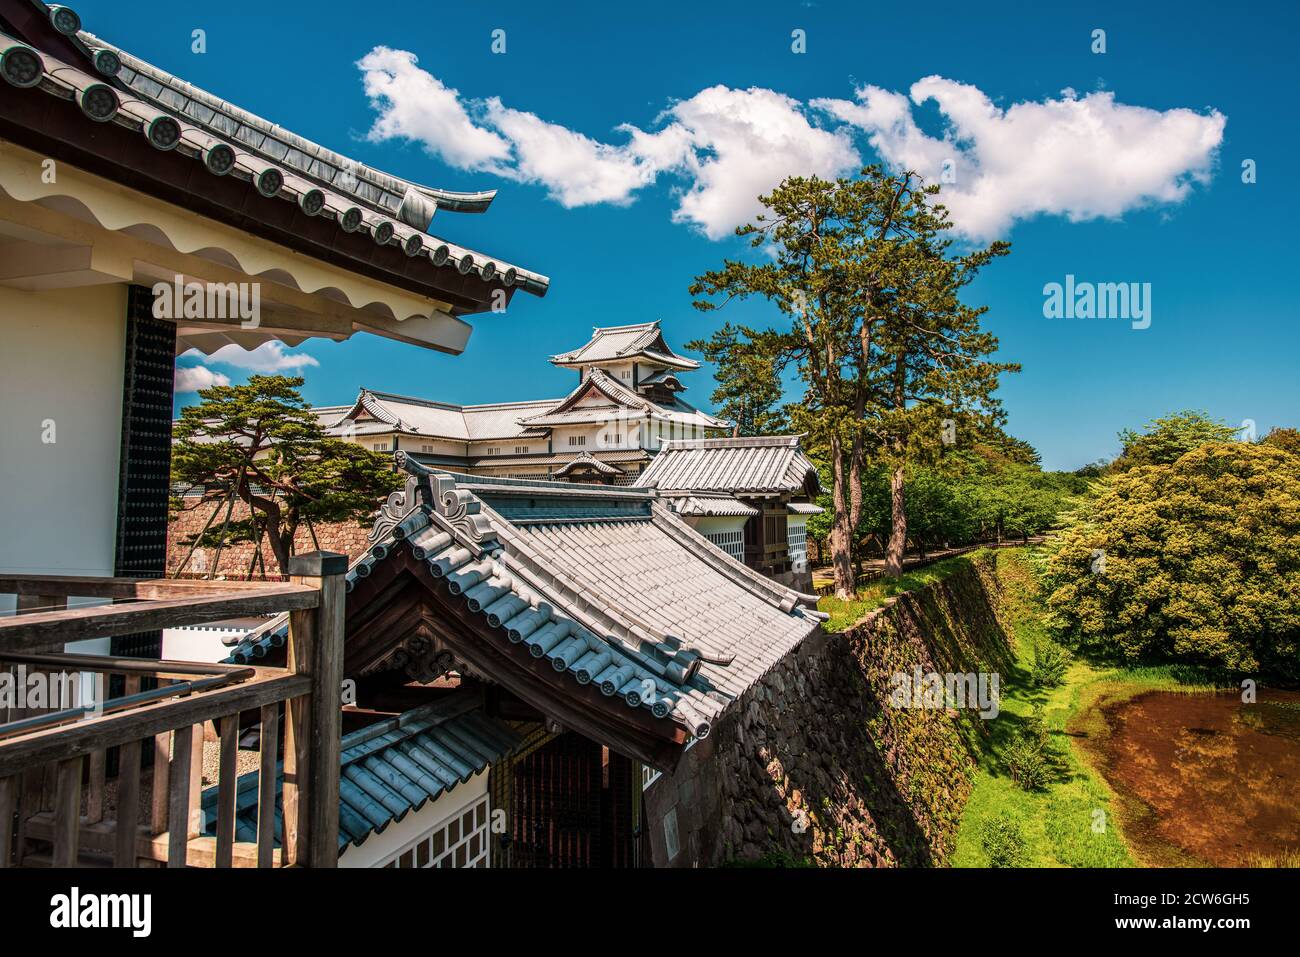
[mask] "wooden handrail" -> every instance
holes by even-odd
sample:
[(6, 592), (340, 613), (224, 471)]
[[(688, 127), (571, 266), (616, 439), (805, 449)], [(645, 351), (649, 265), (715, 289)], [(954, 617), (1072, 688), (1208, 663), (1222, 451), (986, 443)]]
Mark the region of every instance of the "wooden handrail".
[(286, 582), (192, 579), (178, 579), (10, 574), (0, 576), (0, 594), (50, 595), (72, 597), (130, 599), (153, 599), (181, 597), (199, 592), (216, 593), (261, 590), (275, 587), (294, 592), (295, 584)]
[(81, 755), (246, 710), (257, 709), (266, 704), (300, 697), (311, 692), (311, 681), (306, 675), (284, 674), (198, 694), (177, 700), (142, 706), (127, 712), (91, 717), (79, 722), (32, 732), (0, 743), (0, 777), (11, 775), (35, 765)]
[(297, 584), (273, 584), (255, 588), (156, 600), (38, 612), (0, 619), (0, 651), (18, 652), (48, 650), (81, 640), (122, 635), (239, 617), (315, 608), (321, 599), (319, 589)]
[[(9, 715), (8, 732), (0, 741), (0, 868), (27, 863), (73, 866), (110, 853), (116, 866), (134, 866), (142, 857), (180, 868), (195, 863), (220, 867), (243, 864), (330, 867), (337, 863), (345, 556), (314, 552), (293, 558), (289, 583), (201, 581), (26, 575), (0, 576), (0, 592), (17, 594), (17, 615), (0, 619), (0, 667), (27, 666), (37, 674), (67, 670), (125, 675), (125, 694), (102, 703), (102, 710), (16, 707)], [(76, 641), (288, 611), (287, 667), (283, 669), (61, 653), (62, 648)], [(236, 842), (237, 755), (245, 714), (258, 714), (261, 739), (257, 844)], [(204, 725), (215, 723), (221, 737), (214, 837), (204, 838), (201, 802)], [(119, 748), (116, 818), (103, 822), (107, 749)], [(145, 747), (154, 753), (148, 824), (138, 823)], [(109, 599), (111, 604), (66, 609), (70, 597)], [(283, 825), (276, 856), (276, 791), (282, 790)], [(278, 763), (280, 708), (284, 707), (284, 760)], [(141, 678), (156, 678), (165, 683), (141, 689)], [(80, 814), (85, 772), (86, 815)]]

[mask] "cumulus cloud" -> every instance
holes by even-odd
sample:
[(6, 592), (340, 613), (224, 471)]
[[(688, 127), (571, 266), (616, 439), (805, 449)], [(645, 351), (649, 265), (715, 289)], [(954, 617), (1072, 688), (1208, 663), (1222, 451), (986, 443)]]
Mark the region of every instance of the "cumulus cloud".
[[(960, 232), (983, 240), (1006, 234), (1015, 221), (1043, 214), (1061, 215), (1072, 221), (1117, 217), (1136, 207), (1183, 201), (1194, 183), (1208, 183), (1227, 119), (1216, 110), (1203, 114), (1187, 109), (1156, 110), (1117, 102), (1112, 92), (1095, 92), (1081, 97), (1067, 89), (1059, 98), (997, 107), (979, 88), (932, 75), (912, 85), (909, 96), (870, 85), (858, 89), (856, 102), (829, 99), (813, 101), (813, 106), (864, 131), (872, 148), (891, 166), (914, 169), (932, 182), (942, 181), (946, 162), (953, 181), (943, 183), (941, 196)], [(912, 109), (932, 100), (947, 122), (941, 138), (928, 135), (917, 126)]]
[[(960, 232), (982, 240), (1005, 234), (1016, 221), (1042, 214), (1062, 215), (1072, 221), (1117, 216), (1141, 206), (1182, 201), (1193, 184), (1209, 181), (1226, 120), (1220, 113), (1177, 109), (1162, 111), (1117, 103), (1112, 93), (1100, 92), (1081, 97), (1068, 90), (1056, 99), (998, 107), (978, 88), (933, 75), (915, 83), (907, 95), (868, 85), (857, 90), (855, 100), (827, 98), (804, 103), (770, 89), (714, 86), (667, 106), (649, 131), (623, 123), (610, 143), (507, 105), (498, 97), (469, 101), (422, 68), (413, 54), (378, 46), (359, 62), (366, 91), (378, 114), (368, 136), (375, 141), (402, 139), (416, 141), (451, 165), (541, 186), (564, 207), (633, 203), (639, 191), (667, 176), (677, 188), (673, 218), (717, 240), (762, 211), (757, 198), (791, 174), (831, 178), (853, 172), (863, 161), (857, 145), (861, 138), (890, 167), (914, 169), (930, 181), (940, 181), (946, 165), (956, 176), (941, 193)], [(912, 108), (933, 100), (946, 121), (942, 136), (931, 136), (918, 126)]]
[(635, 191), (654, 182), (659, 173), (684, 161), (687, 143), (672, 130), (659, 134), (645, 134), (630, 128), (623, 128), (631, 137), (627, 144), (612, 145), (599, 142), (563, 126), (545, 121), (533, 114), (508, 108), (497, 98), (490, 98), (486, 104), (485, 118), (509, 140), (513, 148), (515, 168), (505, 174), (515, 179), (547, 186), (551, 196), (567, 208), (605, 202), (621, 205), (631, 203)]
[(674, 221), (694, 224), (711, 238), (718, 239), (762, 210), (756, 196), (768, 192), (788, 175), (818, 176), (826, 180), (856, 170), (862, 162), (846, 131), (827, 131), (812, 124), (801, 104), (787, 96), (765, 89), (736, 90), (715, 85), (674, 106), (669, 112), (675, 122), (690, 133), (691, 150), (686, 159), (686, 169), (692, 181), (674, 213)]
[(258, 373), (276, 373), (320, 365), (315, 358), (303, 353), (287, 353), (282, 342), (271, 339), (252, 350), (247, 350), (236, 344), (227, 344), (206, 357), (196, 349), (188, 350), (182, 357), (198, 357), (209, 364), (223, 364)]
[(380, 46), (375, 48), (357, 63), (363, 74), (365, 91), (378, 115), (367, 136), (375, 142), (399, 137), (416, 141), (450, 165), (465, 169), (495, 171), (509, 158), (510, 144), (496, 133), (477, 125), (470, 119), (457, 90), (449, 88), (434, 76), (419, 67), (417, 57), (412, 53)]
[(190, 367), (177, 367), (174, 382), (174, 391), (179, 394), (196, 392), (201, 389), (208, 388), (216, 385), (225, 386), (230, 384), (230, 380), (226, 375), (215, 372), (203, 365)]
[(469, 170), (487, 170), (512, 180), (540, 185), (566, 208), (603, 203), (626, 205), (635, 200), (637, 192), (667, 174), (685, 180), (673, 218), (718, 239), (759, 212), (757, 197), (791, 174), (834, 176), (854, 170), (861, 162), (848, 131), (828, 131), (817, 127), (808, 108), (791, 98), (764, 88), (741, 90), (715, 85), (669, 107), (658, 119), (661, 128), (647, 131), (627, 123), (616, 128), (617, 142), (604, 142), (531, 113), (513, 109), (496, 97), (467, 102), (418, 65), (415, 55), (379, 46), (359, 62), (366, 92), (378, 114), (367, 136), (374, 141), (401, 139), (415, 141), (453, 166)]

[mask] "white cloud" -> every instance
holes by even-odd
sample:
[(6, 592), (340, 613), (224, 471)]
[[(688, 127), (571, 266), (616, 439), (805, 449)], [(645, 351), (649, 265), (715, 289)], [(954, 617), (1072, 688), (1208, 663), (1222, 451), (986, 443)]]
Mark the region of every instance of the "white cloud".
[(251, 351), (233, 343), (223, 346), (208, 356), (204, 356), (198, 349), (189, 349), (182, 357), (198, 357), (208, 364), (223, 364), (258, 373), (272, 373), (320, 365), (315, 358), (304, 353), (286, 353), (283, 343), (277, 340), (269, 340)]
[[(932, 182), (938, 181), (946, 159), (955, 162), (956, 183), (944, 184), (942, 196), (960, 232), (981, 240), (1005, 234), (1016, 221), (1042, 214), (1063, 215), (1072, 221), (1117, 216), (1140, 206), (1181, 202), (1194, 184), (1209, 181), (1226, 120), (1220, 113), (1175, 109), (1161, 111), (1117, 103), (1110, 92), (1079, 96), (1067, 90), (1058, 98), (997, 108), (979, 88), (932, 75), (915, 83), (907, 95), (867, 85), (857, 91), (857, 100), (816, 99), (807, 104), (770, 89), (713, 86), (668, 106), (650, 132), (625, 123), (616, 129), (623, 141), (611, 144), (504, 104), (498, 97), (468, 101), (419, 66), (414, 54), (378, 46), (359, 62), (366, 91), (379, 114), (368, 136), (377, 141), (399, 138), (416, 141), (451, 165), (541, 185), (564, 207), (634, 202), (637, 192), (667, 175), (683, 183), (672, 218), (717, 240), (761, 211), (757, 198), (789, 175), (833, 177), (853, 173), (862, 163), (854, 138), (862, 135), (888, 166), (914, 169)], [(942, 137), (931, 136), (917, 126), (912, 107), (933, 99), (947, 122)]]
[(534, 114), (508, 108), (495, 96), (486, 102), (485, 119), (510, 140), (514, 151), (515, 169), (506, 173), (514, 179), (546, 185), (551, 196), (567, 208), (605, 202), (623, 205), (631, 202), (635, 191), (654, 182), (659, 173), (683, 162), (687, 147), (685, 140), (675, 129), (658, 134), (647, 134), (625, 127), (632, 140), (623, 146), (604, 144), (562, 126), (542, 120)]
[(202, 365), (190, 367), (177, 367), (174, 382), (174, 391), (179, 394), (196, 392), (201, 389), (208, 388), (215, 385), (225, 386), (230, 384), (230, 379), (225, 375), (213, 371)]
[(693, 181), (673, 215), (674, 221), (695, 224), (710, 238), (719, 239), (739, 225), (753, 220), (762, 208), (757, 199), (790, 175), (817, 176), (827, 180), (854, 171), (862, 162), (846, 131), (823, 131), (810, 123), (803, 107), (790, 97), (765, 89), (734, 90), (721, 85), (711, 87), (672, 107), (668, 112), (689, 134), (692, 150), (687, 154), (686, 167)]
[(412, 53), (380, 46), (375, 48), (357, 63), (363, 74), (365, 92), (379, 114), (368, 134), (369, 140), (380, 141), (395, 138), (415, 140), (450, 165), (471, 170), (496, 170), (510, 155), (510, 146), (502, 137), (473, 123), (461, 102), (459, 93), (419, 67), (417, 57)]
[(610, 144), (504, 104), (497, 96), (468, 103), (417, 64), (414, 54), (378, 46), (359, 62), (365, 88), (378, 115), (367, 136), (372, 140), (405, 139), (416, 141), (454, 167), (488, 172), (545, 187), (551, 197), (567, 208), (602, 203), (629, 205), (637, 192), (667, 173), (688, 180), (672, 218), (697, 227), (713, 239), (727, 234), (761, 210), (756, 198), (792, 174), (834, 176), (854, 169), (861, 163), (847, 131), (831, 132), (814, 127), (800, 102), (761, 87), (743, 91), (715, 85), (671, 106), (661, 115), (662, 129), (646, 131), (625, 123), (616, 129), (625, 140)]
[[(941, 196), (960, 232), (982, 240), (1004, 235), (1016, 221), (1042, 214), (1062, 215), (1071, 221), (1117, 217), (1134, 208), (1183, 201), (1194, 183), (1208, 183), (1227, 119), (1216, 110), (1203, 114), (1187, 109), (1155, 110), (1116, 102), (1112, 92), (1097, 92), (1081, 97), (1067, 89), (1058, 99), (1016, 103), (1002, 110), (976, 87), (932, 75), (913, 84), (909, 97), (870, 85), (857, 90), (857, 102), (818, 99), (812, 105), (865, 131), (873, 148), (890, 166), (915, 169), (931, 182), (939, 181), (945, 160), (952, 161), (956, 182), (943, 185)], [(948, 124), (941, 139), (926, 134), (917, 126), (911, 107), (933, 100)]]

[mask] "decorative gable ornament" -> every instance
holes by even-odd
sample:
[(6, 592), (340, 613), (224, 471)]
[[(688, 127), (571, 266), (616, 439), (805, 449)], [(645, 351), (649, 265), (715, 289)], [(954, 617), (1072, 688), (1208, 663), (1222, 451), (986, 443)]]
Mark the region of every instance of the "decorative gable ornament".
[(481, 502), (467, 490), (459, 488), (451, 475), (426, 468), (400, 449), (394, 456), (395, 465), (407, 474), (404, 489), (391, 493), (380, 510), (368, 538), (370, 544), (375, 545), (390, 535), (397, 540), (404, 540), (410, 532), (409, 526), (420, 525), (411, 517), (421, 509), (477, 554), (496, 544), (496, 534), (490, 519), (481, 513)]

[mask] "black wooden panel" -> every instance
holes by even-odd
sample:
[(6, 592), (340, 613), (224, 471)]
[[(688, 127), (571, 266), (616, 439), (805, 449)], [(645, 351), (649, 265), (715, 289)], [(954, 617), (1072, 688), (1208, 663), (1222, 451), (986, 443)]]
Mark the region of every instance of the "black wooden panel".
[[(152, 316), (153, 294), (148, 287), (131, 285), (128, 294), (115, 565), (115, 575), (130, 577), (161, 577), (165, 576), (176, 329), (174, 323)], [(156, 631), (112, 638), (113, 655), (154, 658), (161, 656), (161, 633)]]

